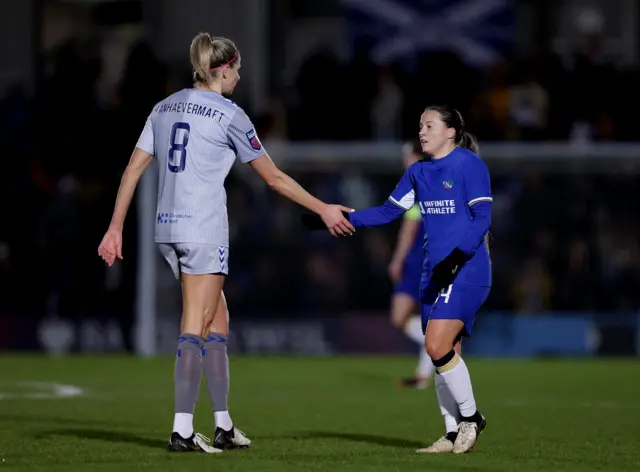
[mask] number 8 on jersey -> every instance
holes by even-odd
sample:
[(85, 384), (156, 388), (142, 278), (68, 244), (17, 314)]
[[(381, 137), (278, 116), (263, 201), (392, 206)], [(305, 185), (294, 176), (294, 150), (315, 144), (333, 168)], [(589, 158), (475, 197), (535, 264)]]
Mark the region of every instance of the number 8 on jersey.
[[(186, 166), (187, 154), (186, 148), (189, 140), (190, 126), (187, 122), (177, 122), (172, 125), (170, 140), (170, 147), (168, 151), (168, 158), (167, 162), (169, 171), (176, 173), (180, 173), (184, 171)], [(178, 160), (176, 164), (176, 152), (179, 152)], [(179, 136), (179, 130), (184, 130)]]

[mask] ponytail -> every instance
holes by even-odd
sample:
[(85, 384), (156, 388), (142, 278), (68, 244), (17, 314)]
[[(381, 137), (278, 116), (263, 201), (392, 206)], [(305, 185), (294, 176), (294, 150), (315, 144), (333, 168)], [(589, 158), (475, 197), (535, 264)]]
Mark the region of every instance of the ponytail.
[(475, 136), (465, 130), (463, 130), (460, 138), (457, 145), (461, 147), (469, 150), (476, 154), (479, 154), (479, 145), (477, 140)]
[(193, 71), (193, 75), (194, 81), (207, 84), (217, 75), (219, 70), (226, 66), (232, 67), (240, 58), (238, 49), (232, 41), (223, 37), (213, 37), (208, 33), (199, 33), (192, 41), (190, 49), (190, 58)]
[(465, 130), (465, 122), (460, 112), (454, 108), (447, 105), (434, 105), (426, 108), (425, 111), (434, 111), (440, 114), (442, 120), (448, 128), (454, 128), (456, 133), (454, 139), (455, 145), (469, 150), (476, 154), (479, 154), (479, 147), (478, 142), (475, 136)]

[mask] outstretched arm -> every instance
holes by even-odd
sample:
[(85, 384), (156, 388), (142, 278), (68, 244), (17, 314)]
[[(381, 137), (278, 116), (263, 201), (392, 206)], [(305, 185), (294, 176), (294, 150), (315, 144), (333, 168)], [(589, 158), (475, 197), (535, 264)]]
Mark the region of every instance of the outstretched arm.
[(355, 228), (362, 227), (371, 227), (384, 225), (389, 223), (396, 219), (405, 213), (405, 209), (388, 200), (382, 205), (354, 212), (349, 215), (349, 220)]
[[(415, 202), (415, 192), (413, 186), (412, 169), (411, 166), (403, 176), (387, 201), (382, 205), (346, 214), (344, 216), (349, 219), (354, 228), (361, 227), (370, 227), (388, 224), (399, 217), (411, 208)], [(303, 215), (303, 223), (308, 229), (313, 230), (322, 229), (314, 215)]]
[(415, 203), (415, 194), (413, 178), (413, 165), (405, 173), (386, 202), (382, 205), (353, 213), (350, 216), (350, 220), (355, 227), (367, 227), (378, 226), (390, 223), (411, 209)]
[(268, 186), (285, 197), (315, 213), (320, 214), (329, 206), (310, 194), (292, 178), (282, 171), (274, 164), (269, 155), (265, 152), (260, 157), (248, 163), (252, 168)]
[(348, 213), (352, 212), (352, 209), (339, 205), (330, 205), (321, 201), (309, 193), (291, 177), (277, 168), (268, 155), (265, 153), (250, 162), (251, 167), (271, 188), (292, 201), (302, 206), (318, 215), (329, 230), (333, 236), (352, 234), (355, 230), (353, 226), (342, 212)]
[(352, 209), (338, 205), (330, 205), (321, 201), (310, 194), (292, 178), (280, 170), (273, 162), (260, 141), (253, 125), (245, 113), (240, 108), (232, 118), (228, 128), (228, 137), (230, 146), (234, 149), (238, 158), (244, 163), (248, 163), (257, 174), (275, 191), (292, 201), (315, 213), (320, 219), (333, 236), (352, 234), (355, 230), (343, 213), (353, 211)]

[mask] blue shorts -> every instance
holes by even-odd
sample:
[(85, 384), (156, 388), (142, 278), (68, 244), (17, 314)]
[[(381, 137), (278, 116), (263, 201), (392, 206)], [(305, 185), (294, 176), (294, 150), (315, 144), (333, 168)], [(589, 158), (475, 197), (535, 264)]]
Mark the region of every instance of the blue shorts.
[(455, 283), (440, 291), (428, 284), (423, 293), (421, 308), (423, 331), (426, 327), (427, 323), (430, 319), (453, 319), (462, 321), (464, 323), (463, 336), (470, 336), (476, 317), (478, 311), (488, 297), (491, 287), (485, 286), (474, 286)]
[(414, 299), (416, 303), (420, 301), (421, 297), (420, 295), (421, 279), (422, 270), (421, 267), (409, 267), (405, 266), (402, 277), (395, 285), (394, 289), (394, 293), (405, 293)]

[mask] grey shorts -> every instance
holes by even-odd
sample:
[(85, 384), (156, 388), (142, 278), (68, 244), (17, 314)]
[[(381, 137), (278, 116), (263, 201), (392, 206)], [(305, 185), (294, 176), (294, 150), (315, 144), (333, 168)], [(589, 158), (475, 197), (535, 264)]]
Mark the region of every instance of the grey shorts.
[(197, 275), (210, 274), (228, 274), (228, 268), (229, 248), (212, 245), (195, 243), (159, 243), (159, 247), (162, 254), (165, 259), (169, 264), (176, 278), (179, 278), (181, 273)]

